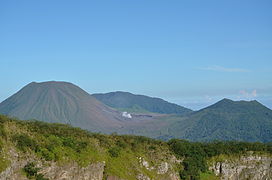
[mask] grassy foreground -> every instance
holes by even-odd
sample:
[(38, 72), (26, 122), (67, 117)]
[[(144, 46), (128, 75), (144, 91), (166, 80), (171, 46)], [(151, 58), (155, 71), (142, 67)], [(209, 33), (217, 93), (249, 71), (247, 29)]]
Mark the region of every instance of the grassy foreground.
[[(156, 166), (162, 162), (170, 160), (174, 155), (179, 159), (184, 159), (181, 163), (174, 166), (174, 168), (179, 174), (182, 179), (217, 179), (214, 174), (208, 171), (208, 161), (214, 157), (221, 155), (240, 155), (250, 151), (267, 153), (272, 154), (272, 144), (237, 142), (212, 142), (208, 143), (190, 142), (183, 140), (171, 140), (167, 142), (160, 141), (140, 136), (118, 135), (117, 134), (107, 135), (92, 133), (78, 128), (74, 128), (63, 124), (52, 124), (35, 121), (22, 121), (10, 118), (6, 116), (0, 115), (0, 173), (10, 165), (8, 150), (12, 148), (23, 154), (31, 154), (44, 161), (56, 162), (62, 164), (74, 162), (83, 167), (96, 162), (105, 162), (105, 176), (111, 175), (130, 180), (135, 178), (139, 172), (143, 172), (151, 178), (158, 179), (158, 174), (152, 170), (148, 170), (144, 167), (140, 166), (138, 157), (142, 157), (152, 166)], [(44, 179), (43, 175), (38, 173), (39, 169), (35, 168), (35, 164), (28, 164), (21, 170), (27, 177), (41, 180)]]

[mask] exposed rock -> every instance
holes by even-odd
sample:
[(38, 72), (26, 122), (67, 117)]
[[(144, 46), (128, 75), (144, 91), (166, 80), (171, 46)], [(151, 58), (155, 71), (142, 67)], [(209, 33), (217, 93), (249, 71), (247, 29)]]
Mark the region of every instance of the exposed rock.
[(169, 180), (180, 180), (180, 177), (178, 173), (171, 173), (169, 176)]
[(33, 158), (25, 157), (22, 158), (14, 149), (10, 149), (8, 152), (10, 157), (11, 157), (10, 161), (11, 163), (5, 170), (0, 173), (0, 180), (27, 180), (27, 178), (20, 173), (22, 168), (26, 165), (28, 161), (34, 161), (34, 159)]
[(148, 170), (150, 171), (155, 169), (155, 167), (150, 167), (148, 161), (147, 161), (142, 157), (137, 158), (139, 159), (139, 163)]
[(63, 166), (60, 166), (55, 163), (53, 163), (46, 167), (43, 167), (40, 173), (44, 174), (45, 176), (46, 177), (50, 179), (65, 180), (74, 180), (78, 179), (83, 180), (101, 180), (103, 179), (103, 175), (104, 169), (105, 164), (101, 162), (97, 162), (99, 163), (93, 163), (86, 167), (81, 167), (79, 166), (75, 163), (71, 164), (67, 164)]
[[(138, 157), (140, 165), (150, 171), (153, 171), (158, 175), (156, 180), (180, 180), (179, 174), (174, 170), (173, 165), (176, 164), (181, 164), (179, 163), (183, 161), (181, 160), (176, 160), (178, 159), (174, 156), (171, 156), (168, 161), (161, 162), (158, 166), (156, 164), (156, 168), (152, 166), (150, 167), (149, 163), (142, 157)], [(149, 177), (143, 174), (139, 174), (136, 178), (139, 180), (145, 180), (150, 179)]]
[(108, 175), (107, 180), (123, 180), (118, 177), (114, 176), (109, 176)]
[(251, 155), (247, 156), (243, 156), (237, 159), (233, 160), (226, 160), (218, 162), (213, 163), (213, 164), (209, 169), (212, 171), (223, 180), (245, 180), (243, 179), (252, 180), (271, 180), (272, 178), (272, 167), (271, 169), (272, 162), (272, 158), (268, 156), (262, 155)]
[(142, 165), (146, 168), (149, 169), (149, 163), (143, 159), (142, 161)]
[(158, 167), (157, 170), (157, 174), (163, 174), (167, 173), (170, 165), (166, 162), (162, 162)]
[(149, 180), (151, 179), (147, 176), (143, 174), (139, 174), (139, 176), (138, 174), (136, 178), (138, 179), (136, 180)]
[(84, 180), (103, 180), (103, 175), (105, 163), (103, 162), (93, 163), (86, 167), (81, 167), (75, 163), (68, 163), (64, 165), (60, 165), (54, 162), (44, 162), (37, 158), (33, 155), (22, 156), (13, 149), (9, 149), (9, 155), (11, 159), (11, 163), (10, 166), (0, 173), (0, 180), (27, 180), (26, 176), (21, 173), (23, 168), (26, 164), (31, 162), (35, 162), (36, 166), (42, 170), (38, 172), (42, 174), (47, 178), (57, 180), (75, 180), (79, 179)]
[(183, 162), (184, 158), (182, 159), (177, 159), (176, 156), (172, 155), (170, 159), (170, 162), (174, 164), (179, 164)]

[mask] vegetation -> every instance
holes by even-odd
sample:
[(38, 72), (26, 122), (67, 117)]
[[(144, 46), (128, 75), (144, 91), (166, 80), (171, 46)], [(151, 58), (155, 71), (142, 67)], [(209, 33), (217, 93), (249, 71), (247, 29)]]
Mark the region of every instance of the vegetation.
[(193, 142), (182, 140), (173, 139), (168, 142), (168, 144), (173, 152), (179, 157), (184, 159), (182, 163), (183, 167), (184, 168), (180, 171), (180, 175), (182, 179), (189, 179), (196, 180), (201, 178), (204, 179), (212, 176), (208, 170), (208, 160), (213, 157), (221, 155), (226, 155), (233, 156), (242, 155), (250, 151), (268, 153), (272, 154), (272, 144), (255, 143), (245, 142), (227, 141), (223, 142), (217, 141), (207, 143)]
[[(217, 178), (214, 174), (208, 171), (209, 161), (216, 157), (239, 156), (251, 151), (272, 154), (272, 143), (257, 143), (230, 141), (196, 142), (191, 142), (184, 140), (174, 139), (167, 142), (160, 141), (141, 136), (119, 135), (115, 134), (109, 135), (104, 135), (95, 133), (91, 133), (87, 131), (61, 124), (52, 124), (35, 121), (22, 121), (11, 119), (5, 116), (0, 115), (0, 129), (2, 134), (0, 137), (0, 172), (4, 170), (10, 162), (5, 158), (9, 156), (7, 151), (11, 146), (17, 148), (18, 152), (25, 154), (33, 154), (44, 162), (54, 161), (61, 164), (72, 162), (76, 162), (83, 167), (88, 166), (90, 163), (106, 161), (105, 175), (113, 175), (125, 179), (134, 179), (140, 171), (146, 173), (150, 178), (157, 179), (156, 171), (150, 171), (140, 166), (138, 157), (141, 157), (148, 161), (150, 165), (156, 165), (168, 158), (173, 154), (178, 158), (183, 160), (181, 164), (175, 167), (179, 172), (181, 178), (188, 180), (200, 180), (212, 179), (216, 180)], [(43, 180), (47, 179), (43, 175), (39, 173), (40, 169), (36, 167), (36, 162), (29, 162), (22, 170), (28, 178)]]
[(0, 172), (1, 172), (7, 168), (10, 163), (4, 156), (3, 158), (3, 153), (1, 150), (0, 155)]
[[(141, 167), (137, 158), (138, 157), (143, 157), (149, 162), (155, 164), (161, 162), (165, 157), (165, 153), (169, 152), (167, 144), (163, 142), (140, 136), (130, 136), (128, 135), (120, 136), (116, 134), (108, 135), (104, 135), (96, 133), (92, 133), (78, 128), (73, 128), (68, 125), (60, 124), (52, 124), (36, 121), (24, 121), (16, 120), (0, 115), (0, 121), (5, 130), (6, 138), (0, 137), (0, 146), (8, 150), (11, 146), (16, 148), (20, 154), (32, 154), (34, 155), (43, 162), (53, 161), (62, 164), (77, 162), (78, 165), (85, 167), (92, 163), (106, 161), (105, 175), (113, 175), (125, 179), (134, 179), (140, 171), (144, 171), (145, 168)], [(35, 162), (31, 162), (22, 169), (26, 176), (31, 179), (41, 179), (44, 177), (39, 172), (40, 169), (37, 168)], [(2, 157), (3, 156), (9, 157), (9, 154), (2, 151), (0, 153), (0, 170), (4, 170), (7, 166), (1, 165), (6, 163)], [(156, 177), (156, 170), (148, 172), (150, 177)]]
[(34, 179), (39, 180), (49, 180), (48, 178), (44, 178), (44, 175), (40, 173), (37, 172), (41, 169), (36, 167), (34, 162), (32, 162), (27, 164), (26, 164), (23, 169), (23, 170), (26, 174), (26, 176), (30, 179), (36, 178)]
[(176, 138), (183, 139), (187, 139), (191, 141), (212, 141), (214, 140), (231, 141), (270, 142), (272, 138), (272, 111), (258, 102), (256, 101), (233, 101), (228, 99), (224, 99), (213, 105), (184, 117), (177, 118), (173, 124), (169, 127), (171, 131), (169, 135), (171, 135)]

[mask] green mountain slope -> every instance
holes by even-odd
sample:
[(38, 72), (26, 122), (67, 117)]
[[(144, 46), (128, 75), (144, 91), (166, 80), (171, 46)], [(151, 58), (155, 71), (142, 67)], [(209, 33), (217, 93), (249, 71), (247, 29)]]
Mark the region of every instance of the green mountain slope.
[(149, 112), (167, 114), (186, 114), (192, 112), (192, 110), (183, 107), (163, 100), (163, 99), (158, 98), (154, 98), (142, 95), (137, 95), (130, 93), (126, 92), (122, 92), (118, 91), (120, 92), (114, 92), (103, 94), (94, 94), (92, 95), (100, 101), (109, 106), (118, 109), (125, 111), (132, 112), (136, 112), (145, 113)]
[[(213, 105), (203, 109), (197, 112), (193, 113), (186, 118), (177, 122), (173, 126), (173, 133), (175, 137), (179, 137), (195, 141), (225, 140), (253, 141), (268, 142), (272, 142), (272, 111), (268, 108), (256, 101), (233, 101), (228, 99), (224, 99)], [(188, 127), (184, 130), (184, 126)], [(179, 131), (182, 130), (182, 133)]]

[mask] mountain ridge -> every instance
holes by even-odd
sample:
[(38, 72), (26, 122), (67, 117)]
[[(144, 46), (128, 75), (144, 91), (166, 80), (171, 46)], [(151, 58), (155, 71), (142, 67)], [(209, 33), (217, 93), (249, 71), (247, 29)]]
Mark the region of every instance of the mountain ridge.
[[(272, 110), (263, 105), (257, 101), (235, 101), (225, 98), (212, 105), (197, 111), (192, 111), (182, 114), (161, 114), (148, 111), (145, 107), (136, 107), (137, 112), (128, 112), (124, 114), (125, 108), (113, 108), (108, 106), (74, 84), (67, 82), (50, 81), (38, 83), (34, 82), (30, 83), (0, 104), (0, 113), (24, 120), (31, 119), (36, 119), (47, 122), (61, 123), (68, 124), (95, 132), (127, 134), (141, 135), (159, 139), (167, 140), (171, 138), (180, 138), (195, 141), (230, 140), (253, 141), (268, 142), (272, 141)], [(162, 108), (166, 107), (170, 108), (178, 106), (158, 98), (151, 98), (151, 100), (157, 100), (164, 105), (151, 101), (147, 101), (147, 107), (154, 107), (154, 104)], [(125, 93), (133, 98), (138, 97), (150, 100), (150, 97), (141, 95), (135, 95), (131, 93)], [(122, 97), (123, 101), (127, 102), (126, 98)], [(175, 108), (170, 111), (176, 112)], [(132, 104), (128, 99), (128, 104)], [(118, 92), (123, 95), (124, 92)]]
[(113, 108), (124, 110), (127, 110), (131, 112), (149, 112), (153, 113), (172, 114), (186, 114), (192, 112), (192, 110), (164, 100), (160, 98), (155, 97), (151, 97), (144, 95), (134, 94), (127, 92), (119, 91), (114, 92), (93, 94), (92, 93), (93, 96), (105, 104)]
[(191, 129), (186, 132), (185, 138), (196, 140), (210, 140), (214, 139), (223, 140), (232, 140), (255, 141), (268, 142), (272, 140), (272, 110), (263, 105), (256, 100), (250, 101), (235, 101), (228, 99), (224, 99), (216, 103), (199, 111), (193, 113), (187, 118), (194, 123), (191, 127)]

